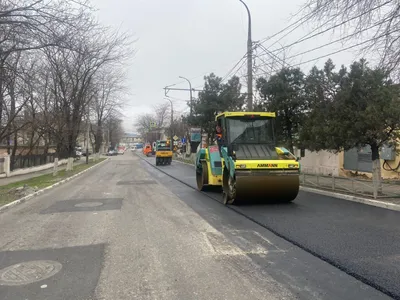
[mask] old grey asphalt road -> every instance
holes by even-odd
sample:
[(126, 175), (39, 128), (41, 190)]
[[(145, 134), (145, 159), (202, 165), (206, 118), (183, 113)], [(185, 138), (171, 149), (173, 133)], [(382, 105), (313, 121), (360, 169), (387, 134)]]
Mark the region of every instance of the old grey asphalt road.
[(114, 157), (108, 162), (69, 182), (23, 204), (14, 207), (0, 214), (0, 299), (5, 300), (58, 300), (176, 299), (241, 299), (391, 299), (385, 295), (289, 243), (249, 220), (201, 194), (151, 168), (132, 154), (127, 153), (123, 156)]
[[(394, 297), (400, 300), (400, 286), (399, 282), (400, 274), (400, 212), (380, 208), (306, 192), (300, 192), (295, 202), (288, 205), (256, 205), (238, 206), (232, 207), (237, 211), (262, 224), (277, 234), (311, 252), (347, 272)], [(194, 166), (190, 166), (174, 161), (171, 166), (163, 166), (162, 170), (175, 177), (180, 179), (191, 186), (196, 187)], [(221, 194), (208, 194), (216, 199), (221, 200)], [(150, 163), (154, 164), (154, 159), (146, 158)]]

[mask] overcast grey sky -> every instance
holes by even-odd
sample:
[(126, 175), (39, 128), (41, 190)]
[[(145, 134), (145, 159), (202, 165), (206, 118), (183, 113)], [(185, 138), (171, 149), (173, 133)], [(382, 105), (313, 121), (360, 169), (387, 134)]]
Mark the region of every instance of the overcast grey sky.
[[(129, 69), (128, 85), (132, 94), (124, 111), (124, 126), (127, 131), (134, 131), (133, 124), (138, 115), (152, 111), (153, 106), (161, 102), (165, 102), (163, 87), (178, 83), (175, 87), (188, 88), (187, 82), (177, 78), (183, 75), (191, 80), (193, 87), (203, 87), (203, 76), (213, 72), (222, 77), (235, 65), (246, 52), (247, 28), (247, 14), (243, 5), (237, 0), (92, 0), (93, 5), (99, 9), (98, 14), (100, 20), (103, 24), (119, 27), (123, 30), (129, 30), (137, 40), (135, 47), (137, 52)], [(298, 19), (292, 17), (306, 0), (287, 0), (283, 1), (261, 0), (245, 0), (252, 13), (253, 41), (261, 40), (279, 31)], [(285, 53), (287, 57), (328, 42), (335, 37), (330, 33), (289, 48)], [(181, 112), (188, 112), (186, 101), (189, 97), (189, 92), (171, 91), (168, 96), (174, 97), (174, 110)], [(340, 43), (293, 59), (290, 63), (299, 63), (334, 51), (343, 47)], [(281, 45), (287, 45), (301, 38), (313, 29), (311, 23), (296, 30), (280, 41)], [(354, 57), (354, 51), (336, 54), (331, 57), (337, 65), (343, 64), (348, 65)], [(299, 66), (307, 72), (314, 63), (321, 67), (327, 57), (317, 61)], [(267, 47), (286, 32), (263, 44)], [(244, 74), (246, 65), (244, 65), (237, 75)], [(277, 44), (270, 48), (271, 50), (281, 47)]]

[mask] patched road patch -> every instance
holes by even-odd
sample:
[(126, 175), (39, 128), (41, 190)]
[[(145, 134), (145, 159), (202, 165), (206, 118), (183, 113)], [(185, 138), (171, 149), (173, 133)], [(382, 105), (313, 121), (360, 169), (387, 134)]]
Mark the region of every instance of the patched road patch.
[(102, 263), (104, 258), (104, 244), (81, 246), (67, 248), (12, 251), (0, 252), (0, 299), (8, 300), (21, 299), (37, 300), (50, 299), (54, 300), (73, 299), (94, 299), (94, 291), (97, 285), (101, 270)]
[(58, 213), (69, 212), (78, 212), (95, 211), (116, 210), (120, 210), (122, 206), (122, 202), (123, 198), (103, 198), (101, 199), (81, 199), (65, 200), (56, 202), (52, 205), (46, 209), (41, 211), (40, 214)]
[(76, 204), (73, 206), (78, 207), (96, 207), (101, 206), (104, 204), (101, 202), (84, 202)]

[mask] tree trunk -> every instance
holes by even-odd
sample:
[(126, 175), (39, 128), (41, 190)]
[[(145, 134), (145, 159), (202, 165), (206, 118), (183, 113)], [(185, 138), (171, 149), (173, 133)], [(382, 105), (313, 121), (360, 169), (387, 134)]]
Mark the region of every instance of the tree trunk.
[(97, 128), (95, 136), (95, 151), (93, 152), (98, 153), (100, 150), (101, 146), (103, 142), (102, 121), (101, 123), (101, 120), (98, 120), (97, 124)]
[(369, 146), (371, 146), (372, 156), (372, 172), (373, 180), (374, 194), (374, 198), (375, 198), (380, 194), (382, 194), (382, 185), (381, 170), (380, 161), (379, 148), (377, 144), (378, 143), (373, 143)]
[(292, 126), (293, 125), (290, 119), (290, 117), (288, 112), (286, 109), (285, 114), (285, 121), (287, 130), (288, 146), (290, 152), (293, 153), (294, 153), (293, 143), (293, 139)]

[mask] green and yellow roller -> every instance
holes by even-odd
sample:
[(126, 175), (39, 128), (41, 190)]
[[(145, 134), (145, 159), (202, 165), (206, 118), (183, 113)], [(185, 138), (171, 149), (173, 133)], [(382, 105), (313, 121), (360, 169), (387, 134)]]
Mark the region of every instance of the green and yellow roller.
[(225, 112), (216, 116), (216, 130), (217, 140), (216, 144), (204, 148), (200, 147), (197, 152), (195, 165), (197, 186), (200, 191), (206, 191), (216, 187), (222, 188), (223, 194), (223, 200), (225, 204), (243, 203), (257, 201), (266, 202), (291, 202), (297, 197), (299, 190), (300, 165), (297, 158), (285, 148), (276, 146), (274, 126), (275, 112)]
[(172, 148), (171, 144), (169, 140), (158, 140), (157, 142), (156, 140), (155, 151), (156, 165), (170, 165), (172, 161), (173, 151), (172, 153)]

